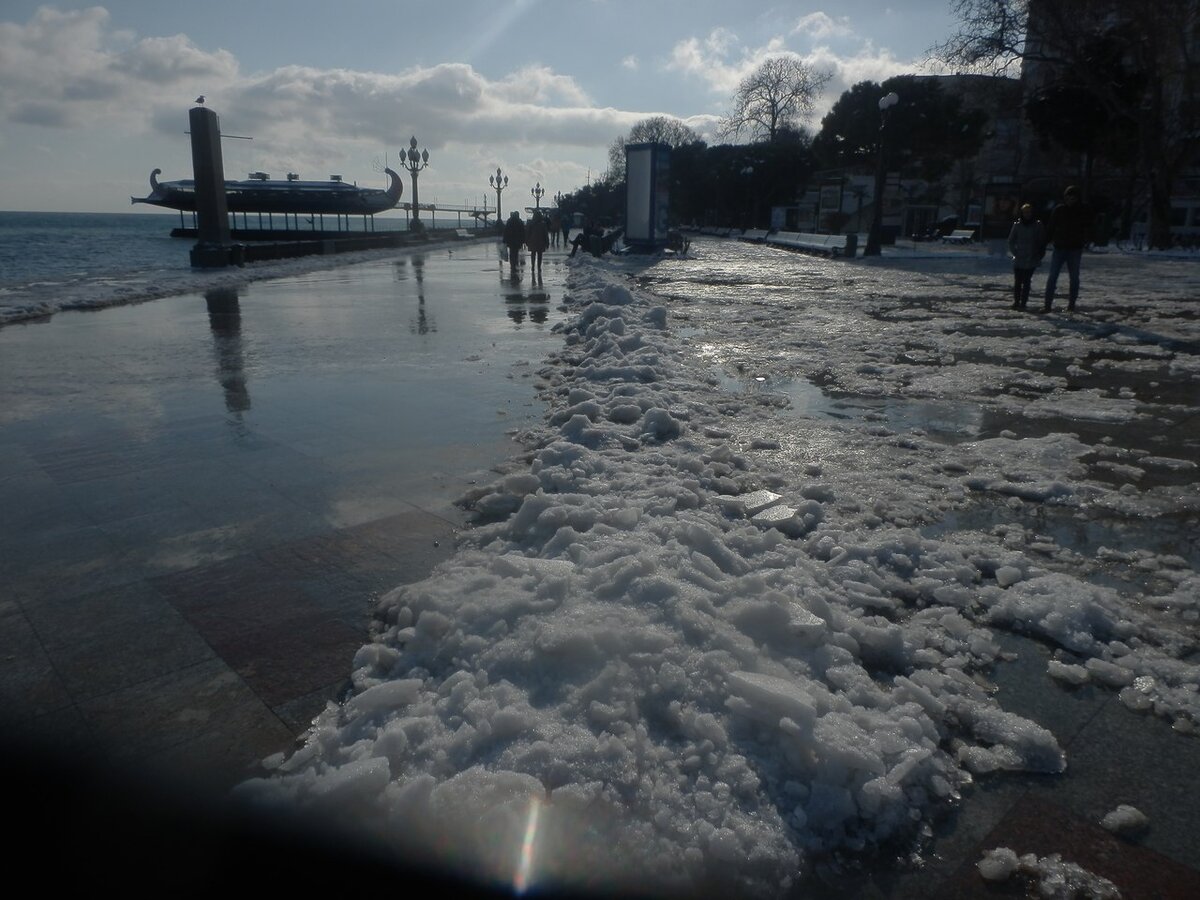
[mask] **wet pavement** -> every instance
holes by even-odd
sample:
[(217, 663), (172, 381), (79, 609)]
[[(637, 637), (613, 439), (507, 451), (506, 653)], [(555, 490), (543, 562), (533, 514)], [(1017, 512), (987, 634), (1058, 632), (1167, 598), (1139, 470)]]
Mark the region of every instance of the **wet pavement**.
[(529, 379), (552, 346), (565, 272), (561, 250), (548, 252), (540, 285), (524, 270), (514, 282), (490, 240), (404, 253), (385, 260), (94, 312), (63, 312), (46, 321), (0, 328), (0, 724), (9, 738), (37, 738), (78, 763), (121, 764), (219, 790), (252, 774), (262, 757), (290, 748), (318, 711), (345, 689), (355, 651), (366, 641), (370, 605), (383, 591), (422, 578), (453, 550), (461, 516), (454, 503), (480, 473), (514, 454), (510, 433), (542, 416)]

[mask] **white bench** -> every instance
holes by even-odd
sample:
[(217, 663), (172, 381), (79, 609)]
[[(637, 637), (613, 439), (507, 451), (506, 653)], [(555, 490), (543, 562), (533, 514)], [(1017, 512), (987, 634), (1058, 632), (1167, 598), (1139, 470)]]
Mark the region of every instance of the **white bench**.
[(458, 228), (455, 233), (458, 238), (467, 239), (475, 237), (475, 236), (470, 230), (462, 228)]
[(829, 256), (838, 256), (845, 253), (847, 246), (847, 235), (841, 234), (827, 234), (796, 232), (785, 232), (781, 231), (767, 237), (765, 242), (770, 245), (786, 249)]
[(769, 235), (769, 230), (748, 229), (742, 233), (739, 239), (743, 241), (759, 243), (763, 242)]
[(955, 229), (950, 234), (942, 236), (942, 242), (956, 244), (966, 244), (974, 241), (975, 229)]

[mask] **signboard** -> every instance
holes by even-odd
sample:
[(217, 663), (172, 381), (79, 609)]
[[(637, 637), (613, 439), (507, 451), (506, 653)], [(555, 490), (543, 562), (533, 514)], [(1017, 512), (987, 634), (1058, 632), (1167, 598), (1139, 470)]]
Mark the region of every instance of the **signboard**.
[(660, 248), (666, 245), (669, 217), (669, 180), (670, 148), (663, 144), (626, 144), (626, 209), (624, 242), (632, 248), (643, 250)]

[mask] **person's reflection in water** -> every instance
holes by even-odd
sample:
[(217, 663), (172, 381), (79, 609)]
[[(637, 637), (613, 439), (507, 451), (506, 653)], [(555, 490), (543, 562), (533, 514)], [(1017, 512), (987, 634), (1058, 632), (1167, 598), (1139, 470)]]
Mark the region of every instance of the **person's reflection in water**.
[(537, 324), (543, 324), (547, 321), (549, 308), (550, 295), (545, 292), (539, 291), (530, 294), (528, 298), (530, 305), (529, 317), (531, 321)]
[(544, 324), (548, 319), (550, 293), (536, 290), (528, 294), (524, 294), (520, 292), (509, 292), (504, 295), (507, 316), (519, 326), (527, 320), (536, 324)]
[(229, 412), (240, 413), (251, 409), (251, 403), (247, 386), (244, 365), (244, 351), (241, 332), (239, 295), (236, 288), (216, 288), (205, 293), (217, 364), (217, 378), (223, 389), (226, 408)]
[(417, 320), (409, 325), (412, 333), (423, 335), (438, 331), (435, 321), (427, 315), (423, 284), (424, 278), (425, 255), (417, 253), (413, 255), (410, 261), (412, 266), (417, 289), (418, 301)]

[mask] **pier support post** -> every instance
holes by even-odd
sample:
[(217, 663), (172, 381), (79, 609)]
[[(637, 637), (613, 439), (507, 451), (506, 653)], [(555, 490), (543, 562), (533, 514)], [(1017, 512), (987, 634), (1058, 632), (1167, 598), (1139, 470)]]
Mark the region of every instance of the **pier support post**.
[(189, 118), (196, 202), (198, 240), (191, 251), (191, 266), (196, 267), (224, 267), (236, 261), (230, 233), (218, 115), (210, 109), (197, 106), (189, 110)]

